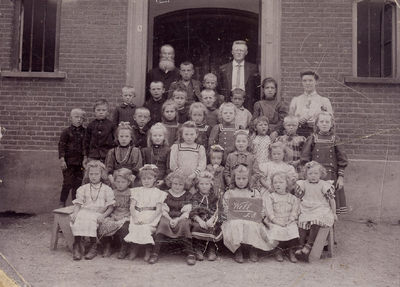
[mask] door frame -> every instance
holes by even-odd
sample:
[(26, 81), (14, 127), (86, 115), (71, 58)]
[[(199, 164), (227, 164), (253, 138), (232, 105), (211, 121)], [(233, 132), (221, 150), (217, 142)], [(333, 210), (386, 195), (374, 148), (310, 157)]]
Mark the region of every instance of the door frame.
[[(136, 93), (135, 104), (141, 106), (144, 102), (146, 91), (147, 57), (142, 56), (147, 54), (148, 43), (147, 42), (148, 36), (149, 4), (148, 0), (128, 0), (128, 16), (127, 41), (126, 85), (134, 86)], [(260, 29), (261, 63), (259, 69), (262, 80), (266, 77), (272, 77), (278, 81), (278, 100), (280, 100), (281, 66), (281, 13), (282, 5), (281, 0), (260, 0)]]

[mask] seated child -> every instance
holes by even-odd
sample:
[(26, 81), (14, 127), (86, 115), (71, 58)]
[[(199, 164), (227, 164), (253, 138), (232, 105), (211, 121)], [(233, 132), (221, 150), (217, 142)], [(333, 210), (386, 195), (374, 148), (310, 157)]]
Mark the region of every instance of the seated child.
[(263, 195), (266, 217), (264, 221), (269, 228), (268, 228), (266, 232), (268, 239), (278, 241), (279, 243), (275, 251), (275, 259), (279, 262), (283, 262), (282, 250), (288, 250), (289, 260), (293, 263), (297, 262), (294, 249), (297, 247), (299, 234), (297, 223), (300, 200), (290, 193), (292, 186), (295, 182), (295, 178), (284, 172), (276, 172), (271, 177), (271, 193), (265, 192)]
[(257, 118), (252, 122), (252, 128), (255, 132), (255, 136), (253, 140), (253, 153), (254, 155), (257, 159), (260, 164), (268, 162), (269, 160), (268, 155), (269, 157), (269, 152), (268, 152), (271, 141), (270, 137), (268, 135), (269, 122), (267, 117), (263, 116), (261, 116)]
[(167, 241), (175, 242), (180, 239), (185, 244), (187, 255), (186, 261), (188, 265), (195, 265), (196, 261), (193, 250), (192, 239), (192, 235), (190, 229), (190, 223), (189, 214), (192, 206), (191, 203), (192, 194), (188, 191), (189, 186), (186, 182), (186, 177), (181, 171), (176, 171), (170, 174), (164, 179), (170, 188), (167, 193), (167, 196), (162, 207), (162, 216), (155, 235), (155, 244), (152, 255), (150, 257), (149, 263), (154, 264), (158, 261), (158, 257), (160, 252), (161, 244)]
[(162, 190), (166, 190), (166, 186), (164, 182), (164, 179), (170, 171), (169, 165), (170, 163), (170, 149), (167, 142), (168, 132), (165, 126), (161, 123), (157, 123), (151, 127), (148, 133), (148, 146), (142, 149), (143, 164), (152, 164), (156, 165), (158, 169), (157, 182), (157, 187)]
[(133, 123), (133, 117), (135, 112), (136, 106), (133, 102), (133, 100), (136, 96), (134, 88), (130, 86), (126, 86), (122, 88), (122, 94), (121, 96), (123, 100), (123, 103), (115, 108), (113, 116), (113, 123), (114, 123), (116, 127), (121, 121)]
[(97, 230), (100, 223), (104, 222), (105, 218), (110, 215), (113, 210), (113, 206), (115, 203), (113, 190), (108, 186), (102, 183), (107, 180), (106, 168), (102, 162), (94, 160), (88, 163), (85, 172), (85, 176), (91, 182), (82, 186), (77, 191), (77, 198), (73, 201), (74, 207), (73, 213), (71, 215), (71, 220), (70, 224), (72, 233), (74, 235), (73, 252), (73, 260), (81, 260), (83, 254), (82, 237), (89, 237), (91, 245), (85, 259), (90, 260), (97, 256)]
[(196, 101), (199, 101), (200, 97), (200, 89), (201, 83), (197, 80), (192, 78), (194, 71), (194, 67), (192, 63), (188, 62), (183, 62), (180, 66), (180, 73), (181, 79), (172, 83), (170, 86), (168, 94), (168, 99), (171, 99), (175, 90), (180, 89), (186, 91), (188, 105), (189, 105)]
[(134, 121), (132, 125), (133, 131), (133, 139), (136, 147), (140, 149), (145, 148), (147, 145), (147, 133), (150, 128), (152, 124), (150, 120), (150, 112), (147, 108), (143, 107), (140, 107), (136, 109), (134, 116)]
[(210, 148), (209, 154), (209, 158), (210, 164), (207, 165), (206, 170), (212, 174), (214, 178), (214, 194), (220, 199), (221, 199), (225, 191), (224, 170), (224, 166), (222, 166), (222, 162), (224, 154), (224, 149), (219, 145), (212, 145)]
[(83, 166), (85, 167), (88, 161), (95, 160), (99, 160), (103, 163), (109, 150), (115, 146), (114, 136), (116, 128), (115, 124), (106, 118), (108, 111), (108, 102), (103, 99), (98, 99), (93, 106), (95, 119), (87, 126), (86, 133), (84, 139), (84, 153)]
[(214, 177), (207, 170), (199, 174), (195, 183), (195, 188), (197, 192), (193, 195), (192, 202), (192, 210), (190, 213), (190, 217), (193, 221), (192, 235), (195, 239), (193, 241), (195, 248), (195, 254), (198, 261), (204, 260), (203, 254), (207, 252), (207, 259), (210, 261), (216, 261), (215, 242), (219, 241), (222, 237), (218, 214), (219, 200), (213, 191), (213, 184)]
[(250, 187), (254, 188), (258, 186), (258, 182), (261, 176), (261, 172), (259, 168), (259, 164), (257, 159), (252, 153), (252, 142), (250, 138), (248, 133), (244, 130), (239, 130), (234, 133), (234, 142), (236, 150), (229, 154), (226, 161), (224, 171), (224, 177), (226, 185), (230, 188), (234, 188), (234, 183), (232, 180), (232, 173), (235, 167), (241, 164), (245, 165), (249, 171), (249, 183)]
[(180, 88), (177, 89), (173, 91), (171, 99), (176, 103), (178, 110), (178, 122), (181, 124), (189, 120), (189, 111), (190, 103), (188, 103), (187, 99), (188, 99), (186, 91)]
[(113, 206), (113, 210), (108, 218), (107, 216), (104, 221), (99, 225), (98, 234), (105, 239), (105, 248), (103, 253), (103, 257), (111, 257), (111, 245), (110, 240), (113, 235), (118, 239), (121, 245), (118, 255), (118, 259), (124, 259), (128, 253), (127, 244), (123, 239), (128, 233), (130, 214), (130, 197), (131, 193), (129, 187), (135, 178), (132, 173), (132, 171), (126, 168), (121, 168), (113, 172), (113, 181), (116, 188), (114, 191), (115, 202)]
[(201, 93), (201, 101), (208, 111), (206, 119), (206, 124), (207, 124), (213, 128), (214, 126), (218, 124), (218, 108), (215, 107), (216, 98), (215, 96), (216, 94), (214, 90), (208, 89), (204, 89)]
[(171, 146), (170, 162), (170, 166), (172, 171), (180, 170), (189, 180), (195, 179), (198, 173), (205, 170), (206, 166), (206, 155), (205, 148), (201, 145), (195, 142), (198, 136), (198, 130), (196, 125), (193, 121), (188, 121), (181, 126), (179, 130), (179, 142)]
[(285, 106), (283, 101), (278, 102), (274, 109), (274, 103), (272, 102), (276, 100), (277, 94), (278, 85), (275, 79), (268, 77), (270, 78), (266, 78), (262, 81), (262, 85), (263, 94), (262, 99), (254, 104), (253, 119), (257, 118), (260, 116), (266, 116), (268, 119), (271, 126), (272, 131), (270, 135), (272, 141), (274, 141), (278, 135), (283, 135), (284, 128), (283, 127), (283, 120), (287, 113), (287, 109)]
[(207, 124), (206, 125), (207, 112), (208, 114), (207, 109), (202, 103), (196, 102), (191, 105), (189, 111), (189, 116), (190, 120), (194, 122), (196, 124), (199, 134), (197, 138), (197, 143), (202, 144), (207, 152), (208, 149), (208, 142), (212, 127)]
[[(330, 180), (330, 182), (322, 180), (326, 175), (326, 169), (314, 160), (305, 164), (304, 169), (304, 176), (305, 180), (301, 180), (297, 181), (297, 186), (295, 190), (295, 195), (301, 199), (300, 204), (300, 213), (298, 222), (300, 238), (300, 244), (299, 248), (295, 253), (309, 255), (318, 233), (320, 227), (332, 227), (335, 220), (337, 220), (335, 199), (334, 198), (335, 189)], [(308, 235), (307, 244), (306, 242), (307, 234)]]
[(176, 104), (173, 100), (168, 100), (163, 104), (162, 109), (162, 121), (163, 125), (167, 128), (168, 134), (167, 141), (169, 146), (171, 146), (177, 141), (178, 137), (178, 130), (180, 125), (178, 119), (179, 119), (178, 108)]
[(239, 129), (248, 129), (250, 123), (252, 118), (252, 115), (249, 110), (248, 110), (242, 105), (245, 101), (246, 97), (245, 91), (241, 89), (234, 89), (231, 93), (231, 102), (235, 105), (237, 110), (236, 113), (235, 118), (235, 122)]
[(291, 150), (281, 142), (275, 142), (269, 146), (269, 157), (270, 161), (266, 162), (267, 163), (260, 164), (260, 170), (262, 171), (263, 175), (260, 180), (261, 184), (266, 190), (270, 190), (271, 186), (271, 176), (275, 173), (279, 171), (285, 172), (291, 176), (296, 177), (296, 173), (294, 167), (287, 162), (291, 162)]
[(205, 76), (204, 74), (203, 83), (202, 82), (204, 89), (210, 89), (214, 91), (215, 97), (214, 103), (214, 107), (218, 109), (220, 105), (224, 102), (224, 96), (217, 93), (216, 88), (218, 84), (217, 77), (214, 73), (207, 73)]
[(293, 157), (291, 164), (295, 167), (298, 172), (300, 171), (300, 158), (302, 149), (306, 140), (306, 138), (302, 136), (296, 134), (299, 123), (298, 117), (291, 115), (284, 117), (284, 123), (283, 123), (285, 130), (285, 134), (279, 137), (275, 140), (282, 142), (292, 150)]
[(219, 109), (219, 121), (222, 122), (218, 125), (214, 126), (210, 134), (209, 141), (209, 147), (215, 144), (219, 144), (225, 150), (224, 155), (224, 162), (230, 152), (234, 151), (234, 142), (233, 137), (234, 133), (238, 128), (235, 122), (236, 108), (234, 104), (229, 102), (228, 103), (224, 102)]
[(65, 129), (61, 134), (58, 146), (60, 164), (63, 174), (63, 182), (59, 205), (59, 206), (64, 208), (71, 189), (71, 196), (72, 200), (75, 200), (77, 190), (81, 185), (83, 177), (83, 141), (85, 133), (85, 129), (82, 125), (85, 120), (85, 112), (81, 109), (73, 109), (70, 114), (71, 126)]
[(114, 171), (124, 167), (130, 170), (133, 174), (133, 182), (142, 166), (142, 157), (139, 149), (133, 146), (132, 135), (133, 137), (133, 130), (128, 122), (121, 122), (118, 127), (115, 134), (117, 141), (118, 146), (114, 148), (109, 150), (106, 158), (105, 163), (107, 170), (109, 180), (111, 184), (111, 187), (115, 188), (114, 179), (113, 175)]
[[(268, 251), (273, 249), (278, 244), (268, 240), (265, 235), (266, 233), (266, 227), (260, 222), (241, 219), (233, 219), (225, 221), (222, 225), (222, 228), (224, 245), (234, 254), (234, 260), (238, 263), (243, 263), (243, 245), (249, 245), (250, 256), (250, 260), (254, 262), (258, 261), (257, 249)], [(225, 192), (223, 199), (223, 204), (224, 214), (228, 216), (229, 206), (229, 199), (234, 198), (261, 198), (261, 195), (259, 191), (255, 189), (250, 189), (249, 185), (250, 173), (249, 169), (243, 165), (239, 165), (233, 172), (232, 179), (234, 183), (235, 187)]]
[(129, 234), (123, 239), (127, 242), (131, 243), (130, 252), (127, 258), (133, 260), (137, 257), (140, 245), (145, 245), (145, 252), (144, 261), (148, 263), (152, 250), (152, 245), (154, 245), (154, 240), (152, 236), (155, 232), (161, 216), (161, 208), (167, 194), (155, 187), (157, 182), (157, 167), (154, 165), (144, 165), (139, 172), (139, 177), (143, 186), (131, 189), (131, 196), (130, 211), (131, 215), (129, 227)]
[(161, 122), (161, 115), (162, 107), (166, 100), (166, 97), (163, 95), (165, 91), (163, 82), (159, 81), (154, 81), (150, 83), (150, 87), (149, 90), (152, 97), (152, 98), (144, 103), (143, 107), (147, 108), (150, 111), (151, 121), (153, 124), (156, 123)]

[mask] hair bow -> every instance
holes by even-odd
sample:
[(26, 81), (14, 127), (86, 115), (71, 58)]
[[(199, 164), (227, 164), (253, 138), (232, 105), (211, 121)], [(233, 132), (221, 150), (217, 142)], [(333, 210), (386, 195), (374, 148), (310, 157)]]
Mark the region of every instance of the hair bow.
[(126, 125), (130, 126), (130, 122), (125, 122), (121, 121), (118, 126), (125, 126)]
[(144, 166), (139, 169), (139, 171), (141, 171), (145, 169), (152, 169), (150, 170), (158, 169), (158, 167), (156, 165), (152, 164), (145, 164)]
[(243, 166), (247, 168), (249, 166), (245, 163), (239, 163), (232, 167), (232, 170), (234, 170), (238, 168), (239, 166)]
[(213, 151), (222, 151), (226, 150), (220, 145), (216, 144), (213, 145), (209, 148)]

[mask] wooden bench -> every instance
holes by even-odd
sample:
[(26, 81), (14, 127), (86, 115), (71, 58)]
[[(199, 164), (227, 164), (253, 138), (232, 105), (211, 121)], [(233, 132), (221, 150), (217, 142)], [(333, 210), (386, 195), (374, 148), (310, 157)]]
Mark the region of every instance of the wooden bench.
[(54, 219), (53, 228), (51, 239), (51, 246), (50, 248), (52, 251), (57, 249), (58, 239), (62, 238), (66, 240), (69, 248), (72, 252), (73, 241), (74, 243), (74, 237), (71, 230), (70, 225), (70, 214), (73, 212), (74, 206), (70, 206), (66, 207), (53, 210), (54, 215)]
[(328, 245), (328, 257), (331, 258), (333, 257), (334, 248), (334, 244), (333, 227), (321, 227), (318, 233), (313, 246), (311, 250), (308, 258), (308, 262), (311, 263), (318, 261), (320, 259), (324, 246)]

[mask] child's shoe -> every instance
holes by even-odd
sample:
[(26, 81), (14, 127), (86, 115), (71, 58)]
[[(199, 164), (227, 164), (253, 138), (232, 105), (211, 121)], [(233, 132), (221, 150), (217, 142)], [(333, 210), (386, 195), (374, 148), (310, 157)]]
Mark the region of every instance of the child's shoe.
[(158, 254), (154, 253), (153, 252), (150, 256), (149, 261), (148, 260), (149, 264), (153, 264), (157, 263), (158, 259)]
[(251, 245), (249, 253), (249, 257), (250, 261), (254, 262), (258, 262), (258, 258), (257, 249), (252, 246)]
[(305, 245), (299, 245), (297, 248), (296, 252), (295, 250), (295, 255), (302, 255), (302, 250), (304, 246)]
[(123, 259), (127, 256), (128, 252), (128, 244), (125, 242), (121, 242), (121, 247), (119, 252), (117, 256), (118, 259)]
[(111, 244), (112, 243), (108, 242), (104, 244), (106, 245), (105, 246), (102, 257), (105, 258), (107, 258), (111, 256)]
[(196, 257), (194, 255), (190, 254), (191, 255), (188, 255), (186, 260), (188, 265), (192, 266), (195, 265), (196, 261)]
[(297, 259), (295, 255), (295, 251), (292, 249), (290, 249), (289, 252), (289, 258), (290, 262), (295, 263), (297, 262)]
[(152, 246), (151, 244), (147, 244), (145, 247), (145, 252), (144, 261), (147, 262), (148, 262), (152, 253)]
[(275, 251), (275, 257), (276, 261), (281, 262), (283, 262), (284, 261), (282, 251), (280, 248), (276, 248)]
[(202, 250), (201, 252), (200, 248), (195, 248), (195, 256), (197, 261), (202, 261), (204, 260), (204, 256)]
[(74, 242), (73, 245), (73, 260), (80, 260), (82, 259), (82, 255), (80, 245), (80, 243), (76, 242)]
[(210, 261), (215, 261), (216, 259), (215, 244), (212, 242), (208, 242), (207, 250), (208, 254), (207, 259)]
[(133, 243), (131, 243), (129, 254), (127, 258), (127, 259), (132, 260), (133, 260), (137, 257), (139, 249), (139, 246), (137, 244)]
[(97, 243), (94, 243), (90, 248), (88, 252), (85, 257), (86, 260), (91, 260), (97, 256)]
[(234, 254), (234, 258), (235, 262), (239, 263), (243, 263), (244, 262), (243, 258), (242, 247), (239, 247)]
[(311, 244), (307, 243), (302, 249), (301, 252), (306, 255), (310, 255), (309, 254), (312, 248)]
[(66, 202), (64, 202), (60, 201), (59, 204), (59, 208), (63, 208), (66, 207)]

